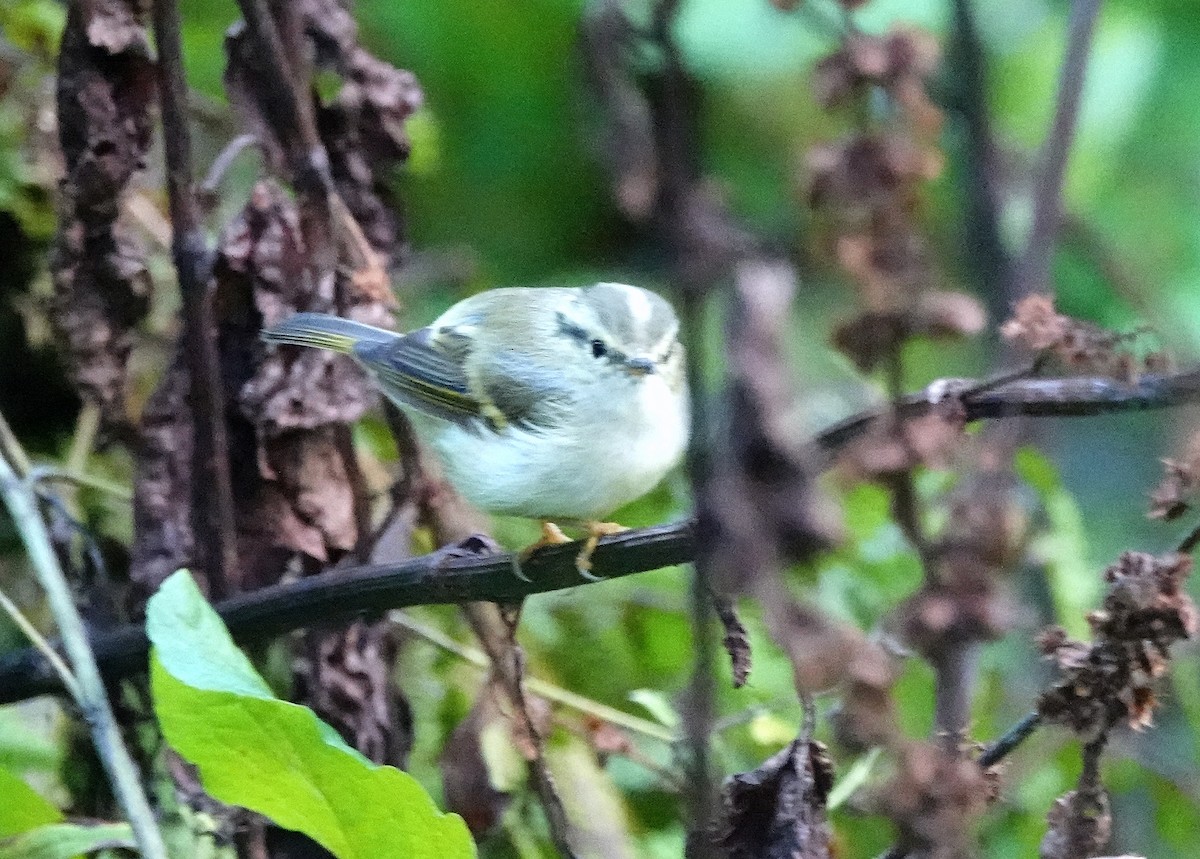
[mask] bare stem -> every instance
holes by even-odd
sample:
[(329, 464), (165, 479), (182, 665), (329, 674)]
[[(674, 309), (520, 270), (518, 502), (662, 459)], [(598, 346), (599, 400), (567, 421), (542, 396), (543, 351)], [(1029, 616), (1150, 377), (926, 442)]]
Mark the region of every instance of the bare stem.
[(1103, 0), (1072, 0), (1069, 16), (1067, 42), (1060, 76), (1054, 117), (1042, 150), (1041, 163), (1037, 177), (1031, 230), (1028, 243), (1020, 264), (1015, 298), (1048, 287), (1052, 256), (1060, 222), (1062, 189), (1069, 155), (1074, 139), (1080, 102), (1095, 25)]
[(46, 594), (76, 680), (79, 705), (91, 732), (94, 744), (111, 783), (116, 798), (132, 826), (142, 856), (148, 859), (167, 859), (166, 849), (141, 783), (139, 773), (124, 743), (107, 697), (99, 669), (90, 647), (84, 623), (74, 602), (70, 586), (60, 564), (37, 504), (36, 496), (29, 484), (19, 478), (8, 458), (0, 456), (0, 491), (22, 538), (36, 574)]
[(183, 74), (177, 0), (155, 0), (152, 13), (159, 52), (157, 67), (162, 114), (167, 183), (172, 227), (172, 249), (185, 314), (185, 340), (190, 372), (190, 403), (195, 424), (192, 463), (192, 522), (197, 544), (204, 554), (204, 570), (211, 592), (218, 597), (228, 594), (236, 578), (236, 536), (223, 393), (215, 335), (215, 320), (208, 290), (209, 253), (200, 226), (199, 211), (194, 193), (186, 82)]
[(934, 727), (936, 732), (944, 738), (947, 751), (956, 752), (969, 721), (971, 702), (981, 648), (980, 642), (972, 639), (943, 647), (934, 662), (935, 678), (935, 706)]
[(981, 767), (988, 768), (998, 763), (1014, 750), (1030, 736), (1041, 723), (1040, 714), (1035, 710), (1027, 714), (1004, 734), (985, 749), (980, 755), (977, 761)]
[[(664, 742), (673, 743), (678, 739), (671, 730), (659, 724), (624, 712), (535, 677), (526, 677), (524, 683), (528, 691), (547, 700), (578, 711), (627, 730)], [(491, 665), (487, 655), (478, 649), (460, 643), (440, 631), (421, 622), (403, 611), (392, 611), (388, 616), (389, 620), (440, 648), (485, 671)]]
[(82, 694), (75, 676), (53, 647), (40, 633), (8, 595), (0, 589), (0, 605), (10, 618), (22, 631), (55, 671), (66, 690), (77, 704), (82, 704)]

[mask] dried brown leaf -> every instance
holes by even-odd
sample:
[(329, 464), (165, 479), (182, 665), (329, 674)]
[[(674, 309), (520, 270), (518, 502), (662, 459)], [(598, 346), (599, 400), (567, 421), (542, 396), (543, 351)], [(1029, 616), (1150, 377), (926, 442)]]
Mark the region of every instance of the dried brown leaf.
[(1191, 508), (1196, 494), (1200, 487), (1200, 432), (1193, 434), (1186, 443), (1183, 457), (1177, 460), (1171, 459), (1163, 459), (1164, 476), (1151, 494), (1151, 502), (1150, 517), (1169, 521), (1177, 518)]
[(747, 681), (751, 670), (752, 658), (749, 634), (739, 618), (733, 601), (715, 594), (713, 600), (715, 609), (725, 631), (723, 643), (731, 662), (734, 688), (741, 688)]
[(1103, 790), (1071, 791), (1056, 799), (1047, 816), (1049, 828), (1041, 843), (1039, 850), (1039, 859), (1090, 859), (1104, 850), (1111, 837), (1112, 816), (1107, 795)]
[(898, 829), (898, 844), (903, 855), (926, 856), (942, 859), (963, 859), (974, 855), (975, 832), (979, 819), (995, 791), (990, 778), (970, 757), (930, 743), (910, 743), (898, 752), (895, 775), (873, 793), (869, 805), (892, 820)]
[(1136, 729), (1150, 725), (1156, 704), (1154, 681), (1166, 671), (1169, 648), (1177, 641), (1194, 637), (1197, 630), (1197, 609), (1182, 587), (1191, 569), (1191, 558), (1173, 554), (1157, 557), (1143, 553), (1125, 552), (1104, 574), (1109, 586), (1102, 608), (1088, 615), (1094, 638), (1089, 645), (1071, 641), (1056, 629), (1042, 635), (1042, 649), (1058, 663), (1063, 677), (1039, 697), (1038, 710), (1045, 721), (1066, 725), (1089, 741), (1103, 735), (1121, 721)]
[(797, 739), (753, 771), (732, 775), (723, 786), (721, 819), (716, 828), (716, 840), (730, 859), (830, 859), (832, 834), (826, 815), (825, 802), (833, 781), (832, 763), (821, 743)]
[(793, 439), (787, 410), (794, 397), (782, 353), (782, 339), (794, 288), (793, 274), (788, 266), (754, 259), (737, 267), (736, 302), (730, 325), (731, 384), (725, 396), (724, 432), (713, 459), (714, 470), (700, 494), (701, 531), (710, 542), (718, 590), (727, 593), (747, 593), (756, 578), (775, 576), (782, 561), (806, 558), (830, 542), (835, 532), (831, 510), (813, 485), (813, 468)]
[(490, 831), (500, 819), (511, 801), (510, 794), (496, 787), (490, 774), (481, 738), (486, 730), (506, 729), (506, 721), (497, 703), (497, 695), (490, 682), (482, 688), (466, 718), (452, 731), (444, 746), (439, 759), (446, 805), (448, 809), (462, 816), (471, 832), (478, 838)]
[(60, 185), (60, 218), (50, 264), (54, 286), (51, 320), (65, 347), (70, 377), (84, 399), (99, 406), (104, 424), (111, 428), (127, 425), (126, 378), (134, 328), (148, 311), (151, 284), (140, 245), (120, 222), (121, 202), (131, 179), (143, 166), (151, 135), (150, 111), (154, 101), (154, 73), (140, 7), (134, 0), (108, 0), (70, 6), (58, 61), (57, 97), (59, 137), (67, 172)]
[(341, 629), (311, 632), (303, 658), (296, 661), (297, 697), (309, 702), (323, 720), (332, 725), (347, 742), (374, 762), (404, 768), (412, 745), (411, 714), (406, 701), (392, 683), (389, 670), (395, 660), (396, 648), (390, 623), (358, 620)]
[(134, 603), (139, 606), (176, 569), (192, 566), (195, 548), (191, 517), (191, 468), (193, 436), (189, 398), (190, 380), (186, 356), (178, 349), (163, 378), (145, 406), (139, 428), (139, 444), (135, 458), (133, 514), (134, 518), (134, 538), (131, 550), (130, 577), (136, 586)]

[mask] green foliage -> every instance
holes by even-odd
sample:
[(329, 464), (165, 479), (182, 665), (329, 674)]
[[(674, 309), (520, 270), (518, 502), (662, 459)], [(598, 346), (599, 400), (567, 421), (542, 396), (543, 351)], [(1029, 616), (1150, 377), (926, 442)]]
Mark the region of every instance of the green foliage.
[(1086, 638), (1088, 634), (1086, 616), (1099, 602), (1102, 591), (1102, 580), (1093, 567), (1087, 549), (1087, 536), (1082, 514), (1072, 494), (1065, 489), (1056, 468), (1043, 454), (1032, 448), (1023, 448), (1016, 456), (1017, 472), (1038, 494), (1048, 520), (1048, 526), (1031, 549), (1035, 556), (1046, 563), (1047, 581), (1052, 594), (1058, 622), (1076, 637)]
[(373, 765), (348, 746), (307, 708), (278, 700), (233, 641), (186, 571), (180, 571), (168, 579), (147, 605), (147, 632), (154, 646), (151, 671), (155, 711), (166, 738), (179, 754), (198, 767), (205, 789), (217, 799), (257, 811), (282, 826), (305, 833), (342, 859), (473, 856), (474, 844), (459, 816), (441, 814), (413, 778), (391, 767)]
[(19, 0), (0, 3), (0, 30), (7, 38), (10, 51), (0, 55), (0, 211), (9, 213), (29, 238), (44, 239), (51, 235), (55, 225), (53, 208), (48, 190), (54, 179), (48, 153), (38, 151), (35, 120), (41, 107), (38, 100), (50, 90), (46, 85), (65, 19), (65, 6), (50, 0)]
[(127, 823), (107, 824), (87, 824), (57, 823), (44, 825), (9, 839), (0, 842), (0, 859), (71, 859), (82, 854), (117, 848), (134, 849), (136, 844), (131, 827)]
[[(4, 801), (0, 803), (0, 838), (4, 838), (22, 833), (37, 827), (62, 821), (62, 815), (56, 807), (41, 796), (16, 775), (6, 769), (0, 768), (0, 795)], [(0, 856), (4, 855), (0, 848)]]

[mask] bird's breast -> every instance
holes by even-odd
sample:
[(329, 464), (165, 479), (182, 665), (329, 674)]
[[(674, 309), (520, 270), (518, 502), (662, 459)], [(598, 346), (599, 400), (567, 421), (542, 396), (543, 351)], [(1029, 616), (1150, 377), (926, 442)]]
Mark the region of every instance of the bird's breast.
[(606, 391), (599, 385), (585, 392), (562, 414), (563, 424), (544, 428), (511, 425), (498, 432), (477, 432), (450, 423), (432, 428), (429, 438), (446, 466), (449, 479), (472, 503), (489, 512), (538, 518), (587, 520), (601, 518), (649, 491), (679, 462), (687, 445), (689, 425), (688, 402), (656, 375), (632, 382), (636, 390)]

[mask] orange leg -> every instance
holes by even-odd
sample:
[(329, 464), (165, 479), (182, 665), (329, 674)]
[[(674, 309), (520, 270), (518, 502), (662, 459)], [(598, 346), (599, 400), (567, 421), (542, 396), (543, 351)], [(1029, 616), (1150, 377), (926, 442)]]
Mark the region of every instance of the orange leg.
[(602, 522), (590, 521), (583, 524), (588, 534), (581, 551), (576, 559), (576, 568), (584, 578), (597, 582), (604, 577), (591, 574), (592, 564), (591, 557), (602, 537), (616, 534), (629, 530), (625, 526), (612, 522)]
[(525, 562), (538, 550), (545, 547), (565, 544), (573, 541), (555, 524), (544, 520), (541, 524), (541, 537), (535, 542), (523, 549), (513, 557), (512, 568), (515, 575), (525, 581), (531, 581), (523, 572), (521, 565)]

